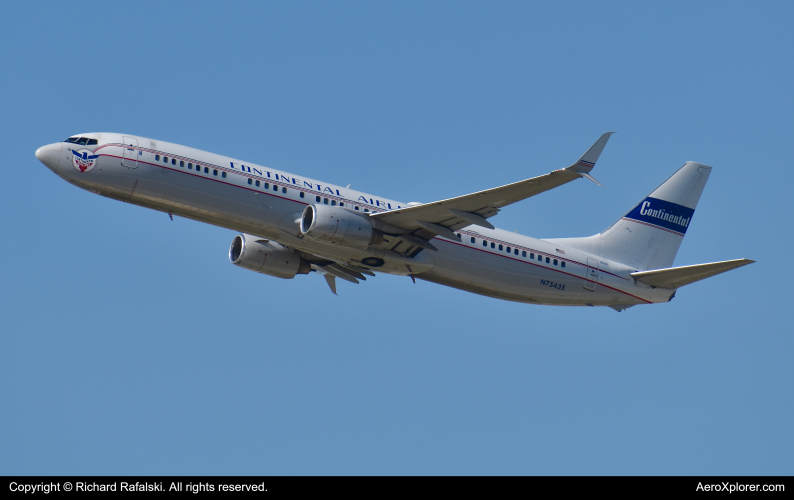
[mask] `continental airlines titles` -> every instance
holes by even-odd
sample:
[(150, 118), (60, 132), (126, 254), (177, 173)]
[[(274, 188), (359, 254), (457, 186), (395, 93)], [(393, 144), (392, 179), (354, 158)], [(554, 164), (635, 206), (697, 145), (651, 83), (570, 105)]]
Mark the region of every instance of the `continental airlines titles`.
[[(332, 189), (327, 186), (324, 187), (319, 183), (315, 185), (306, 181), (302, 181), (294, 177), (273, 173), (271, 177), (271, 172), (266, 170), (261, 170), (257, 167), (253, 167), (230, 161), (231, 169), (264, 178), (272, 179), (299, 187), (305, 188), (317, 191), (321, 193), (329, 193), (334, 196), (347, 199), (338, 189)], [(368, 199), (363, 196), (358, 196), (360, 197), (355, 201), (390, 210), (393, 208), (390, 203), (375, 199)], [(400, 205), (395, 208), (402, 208)]]
[(656, 218), (686, 227), (687, 227), (690, 220), (690, 217), (677, 216), (666, 212), (662, 209), (654, 210), (649, 209), (651, 203), (647, 200), (642, 203), (640, 214), (651, 217)]

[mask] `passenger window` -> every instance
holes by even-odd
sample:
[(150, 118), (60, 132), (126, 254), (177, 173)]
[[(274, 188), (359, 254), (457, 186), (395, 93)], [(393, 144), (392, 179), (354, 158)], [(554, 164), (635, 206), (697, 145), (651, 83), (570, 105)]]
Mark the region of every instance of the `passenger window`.
[(192, 165), (193, 167), (192, 163), (188, 163), (188, 169), (192, 169)]
[(270, 185), (269, 187), (269, 183), (264, 183), (264, 189), (269, 189)]
[(168, 157), (164, 156), (163, 159), (164, 163), (168, 163)]
[(542, 262), (543, 258), (539, 253), (538, 256), (538, 260)]
[(319, 202), (321, 201), (321, 197), (320, 196), (316, 196), (316, 202), (320, 203)]
[(216, 176), (218, 175), (218, 171), (217, 169), (213, 169), (213, 175)]
[(471, 237), (470, 241), (473, 245), (475, 243), (476, 239), (475, 237)]
[(222, 172), (222, 174), (221, 174), (223, 178), (226, 178), (227, 174), (226, 172)]
[(344, 203), (342, 202), (340, 202), (339, 205), (340, 207), (344, 207)]
[(155, 155), (155, 157), (156, 161), (160, 161), (160, 155)]
[(557, 266), (558, 264), (558, 260), (556, 259), (553, 260), (553, 265)]
[(534, 259), (535, 257), (534, 253), (530, 253), (530, 259)]
[(253, 182), (252, 179), (248, 178), (247, 183), (250, 185), (252, 185)]
[(547, 264), (550, 263), (550, 258), (548, 257), (546, 257), (546, 262)]
[(515, 255), (518, 255), (519, 254), (519, 250), (517, 249), (515, 249), (514, 252)]
[(358, 208), (360, 207), (356, 206), (353, 208), (357, 211), (360, 209)]
[(184, 167), (185, 165), (184, 161), (180, 160), (180, 167)]
[(255, 181), (255, 186), (258, 187), (260, 186), (260, 181), (258, 180)]
[(171, 161), (172, 165), (176, 165), (176, 159), (171, 158), (173, 159)]
[(204, 167), (204, 173), (209, 173), (209, 169), (208, 167)]
[(324, 198), (323, 201), (323, 203), (327, 205), (329, 204), (329, 200), (326, 198)]
[(487, 241), (483, 240), (483, 246), (486, 247), (487, 247), (488, 244)]
[(364, 212), (367, 213), (369, 212), (369, 209), (368, 208), (364, 208)]
[(506, 252), (509, 253), (511, 252), (511, 247), (506, 247)]
[(305, 193), (304, 192), (300, 192), (300, 198), (304, 198), (305, 197)]
[(503, 250), (503, 246), (504, 245), (500, 244), (498, 246), (499, 251), (502, 251)]
[(89, 139), (87, 143), (87, 145), (96, 145), (98, 144), (98, 140), (96, 139)]
[(495, 243), (493, 242), (491, 242), (491, 245), (490, 245), (493, 250), (495, 247)]
[(527, 255), (526, 251), (522, 251), (522, 257), (526, 257)]
[(274, 184), (273, 187), (273, 189), (276, 193), (278, 190), (278, 186)]
[(566, 267), (566, 263), (565, 261), (561, 261), (561, 267), (564, 268)]
[(336, 201), (334, 200), (332, 200), (331, 203), (332, 206), (336, 206)]
[(285, 187), (282, 188), (282, 193), (286, 194), (287, 192), (287, 188)]

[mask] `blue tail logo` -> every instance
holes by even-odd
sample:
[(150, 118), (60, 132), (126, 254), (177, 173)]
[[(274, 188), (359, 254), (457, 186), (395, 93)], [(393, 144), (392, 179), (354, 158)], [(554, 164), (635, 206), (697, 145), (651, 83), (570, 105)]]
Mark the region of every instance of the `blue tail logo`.
[(632, 209), (624, 218), (655, 227), (681, 235), (685, 235), (694, 213), (694, 209), (666, 201), (650, 197), (648, 197)]

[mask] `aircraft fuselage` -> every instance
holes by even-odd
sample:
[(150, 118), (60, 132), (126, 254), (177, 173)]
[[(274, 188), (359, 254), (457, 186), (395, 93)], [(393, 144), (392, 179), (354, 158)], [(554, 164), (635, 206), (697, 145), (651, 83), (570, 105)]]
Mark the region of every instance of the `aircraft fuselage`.
[(360, 249), (326, 243), (302, 236), (299, 226), (300, 215), (309, 203), (338, 206), (360, 214), (381, 212), (406, 207), (405, 203), (184, 146), (137, 136), (105, 133), (83, 135), (97, 140), (95, 145), (57, 143), (41, 148), (40, 160), (63, 179), (79, 187), (103, 196), (275, 241), (289, 248), (331, 260), (362, 266), (362, 259), (376, 257), (384, 262), (372, 271), (418, 278), (486, 296), (525, 303), (577, 306), (609, 306), (620, 309), (637, 304), (669, 301), (675, 290), (651, 287), (635, 281), (629, 274), (637, 270), (620, 263), (555, 243), (502, 230), (471, 226), (457, 230), (459, 241), (437, 236), (431, 241), (438, 251), (424, 249), (410, 256), (377, 246)]

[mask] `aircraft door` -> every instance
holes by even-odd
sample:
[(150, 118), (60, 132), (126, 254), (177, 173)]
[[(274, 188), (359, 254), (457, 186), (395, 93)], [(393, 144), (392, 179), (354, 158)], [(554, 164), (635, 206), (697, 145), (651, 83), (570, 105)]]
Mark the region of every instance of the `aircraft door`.
[(123, 152), (122, 165), (129, 168), (137, 168), (138, 157), (141, 153), (137, 148), (137, 139), (129, 137), (123, 137), (123, 143), (127, 146), (134, 146), (134, 148), (124, 147)]
[(592, 258), (587, 258), (587, 267), (585, 271), (586, 275), (585, 276), (584, 288), (590, 291), (594, 291), (594, 290), (599, 278), (599, 274), (598, 261)]

